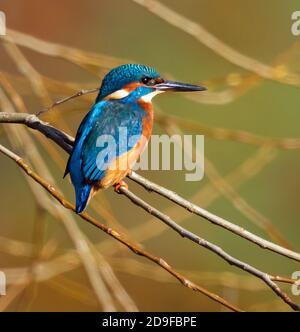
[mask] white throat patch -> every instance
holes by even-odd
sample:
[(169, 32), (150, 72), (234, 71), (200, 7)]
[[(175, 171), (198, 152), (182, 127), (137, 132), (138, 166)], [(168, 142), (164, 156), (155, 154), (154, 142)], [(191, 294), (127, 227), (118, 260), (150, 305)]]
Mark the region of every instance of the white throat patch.
[[(114, 92), (106, 97), (105, 100), (114, 99), (121, 99), (126, 97), (133, 91), (130, 91), (125, 89), (121, 89)], [(141, 97), (140, 100), (141, 100), (146, 103), (150, 103), (153, 97), (164, 92), (164, 91), (155, 90)]]
[(125, 89), (121, 89), (119, 90), (118, 90), (107, 96), (105, 99), (121, 99), (127, 97), (129, 94), (131, 92)]
[(153, 97), (166, 91), (155, 90), (155, 91), (149, 93), (141, 97), (140, 100), (141, 100), (146, 103), (150, 103)]

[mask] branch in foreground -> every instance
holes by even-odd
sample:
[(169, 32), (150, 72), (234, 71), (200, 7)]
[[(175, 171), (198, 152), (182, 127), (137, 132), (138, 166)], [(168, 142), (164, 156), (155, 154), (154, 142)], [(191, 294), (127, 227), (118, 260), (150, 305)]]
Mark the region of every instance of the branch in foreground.
[[(144, 178), (136, 173), (132, 172), (129, 178), (143, 186), (148, 190), (157, 192), (158, 193), (177, 204), (185, 208), (192, 213), (196, 214), (215, 224), (232, 232), (237, 235), (250, 241), (258, 245), (262, 248), (267, 249), (276, 253), (298, 261), (300, 261), (300, 253), (298, 253), (266, 240), (222, 218), (215, 215), (183, 198), (177, 194)], [(72, 137), (42, 121), (36, 116), (32, 114), (22, 113), (10, 113), (0, 112), (0, 123), (18, 123), (23, 124), (31, 128), (39, 131), (54, 142), (68, 153), (71, 153), (74, 140)]]
[(248, 231), (243, 228), (228, 221), (218, 216), (213, 214), (206, 210), (194, 204), (180, 196), (176, 193), (152, 182), (148, 180), (134, 172), (133, 172), (127, 176), (132, 180), (141, 185), (146, 189), (157, 193), (191, 212), (192, 213), (202, 217), (214, 224), (226, 229), (233, 233), (242, 237), (258, 245), (262, 248), (266, 249), (295, 260), (300, 262), (300, 253), (298, 253), (266, 240)]
[[(173, 269), (166, 261), (159, 257), (152, 255), (140, 247), (128, 241), (117, 231), (99, 222), (94, 218), (84, 212), (79, 215), (84, 220), (100, 229), (126, 246), (136, 254), (146, 258), (157, 264), (176, 278), (186, 287), (205, 295), (217, 302), (234, 311), (242, 311), (242, 310), (228, 302), (221, 297), (190, 281), (184, 276)], [(75, 212), (75, 206), (65, 199), (53, 186), (43, 179), (37, 174), (24, 162), (22, 158), (6, 148), (0, 145), (0, 152), (7, 156), (14, 161), (33, 179), (43, 187), (62, 205), (66, 208)]]
[(71, 152), (74, 139), (70, 136), (45, 122), (41, 121), (37, 116), (33, 114), (21, 113), (14, 113), (0, 112), (0, 123), (8, 123), (23, 124), (30, 128), (37, 130), (43, 134), (48, 138), (52, 140), (67, 152), (69, 153)]
[[(163, 221), (180, 234), (216, 253), (216, 254), (220, 256), (226, 261), (248, 272), (264, 281), (273, 291), (295, 310), (300, 310), (300, 306), (292, 301), (285, 293), (281, 291), (277, 284), (273, 282), (270, 275), (259, 270), (229, 255), (221, 248), (209, 242), (186, 230), (177, 224), (167, 216), (162, 213), (158, 210), (154, 208), (126, 189), (122, 188), (122, 193), (126, 195), (134, 203), (138, 205), (151, 214), (155, 216), (159, 219)], [(66, 138), (63, 138), (64, 145), (64, 149), (68, 152), (73, 148), (71, 146), (73, 142), (68, 135)], [(11, 122), (6, 119), (10, 116), (4, 116), (4, 122)], [(269, 242), (259, 238), (258, 239), (265, 241), (266, 245)], [(26, 124), (26, 121), (17, 122)], [(48, 138), (49, 136), (49, 130), (47, 130)], [(215, 219), (215, 217), (219, 218), (219, 217), (212, 215)], [(65, 135), (65, 134), (61, 132), (61, 135)], [(242, 233), (245, 232), (242, 228)], [(34, 127), (35, 130), (39, 128)], [(161, 186), (155, 185), (159, 188)], [(35, 121), (39, 118), (36, 117)], [(56, 140), (55, 142), (60, 145)], [(233, 224), (235, 227), (239, 227)], [(265, 245), (261, 246), (265, 248)], [(50, 127), (48, 125), (47, 129)], [(238, 232), (236, 234), (240, 235)], [(288, 250), (283, 248), (281, 249)], [(274, 250), (272, 251), (279, 252)], [(213, 220), (207, 219), (211, 221)], [(251, 241), (255, 243), (257, 242)], [(51, 136), (51, 129), (50, 134)], [(0, 120), (1, 123), (1, 117)]]
[(272, 289), (276, 294), (294, 310), (300, 311), (300, 305), (292, 301), (290, 297), (284, 292), (283, 292), (275, 282), (273, 282), (270, 275), (246, 263), (241, 261), (230, 255), (226, 252), (220, 247), (198, 236), (179, 225), (175, 222), (168, 216), (161, 212), (144, 201), (124, 187), (119, 188), (120, 193), (124, 195), (128, 198), (135, 204), (162, 221), (183, 237), (188, 239), (201, 246), (211, 251), (219, 256), (226, 261), (231, 265), (235, 266), (257, 277), (266, 283), (266, 285)]

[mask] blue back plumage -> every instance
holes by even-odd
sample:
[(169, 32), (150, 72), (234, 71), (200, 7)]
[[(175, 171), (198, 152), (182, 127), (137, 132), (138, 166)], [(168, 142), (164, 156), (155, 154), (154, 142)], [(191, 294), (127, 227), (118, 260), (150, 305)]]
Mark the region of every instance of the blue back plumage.
[[(76, 212), (79, 213), (83, 210), (88, 200), (92, 186), (103, 178), (105, 174), (106, 166), (115, 158), (130, 150), (138, 141), (142, 133), (142, 123), (145, 112), (136, 105), (127, 103), (117, 101), (102, 101), (96, 104), (84, 119), (80, 126), (75, 140), (75, 144), (66, 169), (66, 175), (70, 170), (72, 182), (75, 186), (76, 198)], [(115, 140), (116, 145), (101, 145), (97, 140), (103, 137), (105, 141), (107, 134)], [(108, 148), (115, 149), (111, 151)]]
[[(101, 108), (101, 117), (97, 118), (93, 124), (93, 128), (88, 135), (82, 148), (81, 153), (82, 158), (84, 161), (82, 165), (82, 170), (84, 177), (90, 181), (98, 181), (104, 176), (107, 166), (114, 158), (119, 156), (128, 151), (137, 143), (142, 133), (142, 120), (144, 111), (130, 105), (116, 101), (111, 102), (100, 102), (100, 106), (95, 106)], [(109, 144), (109, 138), (113, 139), (113, 143)]]

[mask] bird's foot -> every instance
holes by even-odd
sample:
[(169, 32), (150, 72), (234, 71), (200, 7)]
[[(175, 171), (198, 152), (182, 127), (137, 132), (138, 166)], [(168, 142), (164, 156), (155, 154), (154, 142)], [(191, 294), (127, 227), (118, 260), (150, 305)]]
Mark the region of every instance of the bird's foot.
[(120, 190), (122, 188), (128, 189), (128, 186), (126, 182), (122, 180), (120, 182), (114, 185), (114, 188), (115, 192), (120, 194), (121, 193)]

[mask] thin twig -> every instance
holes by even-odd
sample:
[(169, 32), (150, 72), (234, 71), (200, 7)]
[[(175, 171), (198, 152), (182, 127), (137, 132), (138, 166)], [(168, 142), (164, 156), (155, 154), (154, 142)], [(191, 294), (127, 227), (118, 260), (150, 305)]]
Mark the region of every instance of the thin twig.
[[(87, 52), (83, 50), (43, 40), (27, 34), (9, 29), (7, 34), (3, 40), (13, 42), (19, 46), (26, 47), (32, 50), (45, 55), (64, 59), (85, 69), (90, 72), (92, 67), (96, 68), (92, 71), (98, 76), (102, 68), (112, 68), (123, 63), (133, 62), (132, 60), (124, 59), (118, 59), (114, 57), (102, 54)], [(232, 77), (236, 77), (237, 73), (233, 72), (228, 75), (225, 84), (230, 87), (222, 91), (213, 92), (212, 89), (215, 85), (214, 81), (205, 83), (210, 87), (210, 92), (201, 95), (189, 94), (184, 95), (185, 98), (200, 102), (219, 105), (229, 103), (233, 101), (259, 82), (263, 76), (251, 73), (251, 75), (242, 75), (238, 72), (239, 80), (239, 84), (231, 86)], [(297, 57), (298, 51), (296, 41), (293, 46), (286, 51), (280, 54), (275, 61), (272, 66), (262, 65), (270, 68), (270, 72), (274, 76), (273, 79), (281, 79), (284, 83), (291, 84), (299, 84), (300, 80), (299, 75), (289, 72), (286, 63), (291, 56)], [(177, 26), (185, 30), (189, 25), (190, 19), (184, 18), (187, 24)], [(172, 18), (174, 20), (174, 17), (166, 15), (163, 10), (157, 14), (161, 14), (163, 19), (167, 16), (168, 19)], [(207, 39), (205, 35), (199, 35), (205, 42)], [(251, 64), (247, 64), (247, 69), (252, 70)], [(46, 81), (54, 81), (43, 76)], [(143, 0), (135, 0), (141, 4)], [(222, 50), (219, 55), (223, 56)], [(160, 6), (165, 7), (161, 3)], [(220, 79), (216, 79), (219, 83)], [(252, 59), (256, 62), (258, 60)], [(175, 21), (177, 21), (176, 16)]]
[[(119, 232), (99, 222), (85, 212), (80, 214), (81, 218), (100, 229), (132, 250), (135, 254), (143, 256), (149, 259), (160, 266), (171, 274), (181, 282), (186, 287), (203, 294), (234, 311), (242, 311), (242, 310), (226, 301), (226, 300), (217, 295), (194, 283), (189, 280), (184, 276), (173, 269), (166, 261), (159, 257), (153, 255), (131, 242), (124, 238)], [(0, 152), (2, 153), (17, 163), (25, 172), (28, 175), (44, 188), (62, 205), (66, 208), (75, 212), (75, 206), (64, 198), (55, 188), (31, 169), (23, 160), (23, 159), (8, 149), (1, 145), (0, 146)]]
[[(260, 150), (226, 175), (225, 180), (235, 188), (239, 187), (243, 183), (248, 179), (252, 177), (256, 174), (271, 161), (274, 160), (274, 150), (262, 148)], [(61, 274), (69, 272), (80, 266), (80, 261), (76, 252), (74, 249), (73, 249), (49, 261), (41, 261), (36, 265), (35, 276), (39, 275), (39, 280), (47, 280)], [(170, 228), (163, 223), (153, 226), (153, 220), (151, 219), (129, 230), (129, 234), (140, 241), (145, 241), (157, 236), (168, 229)], [(214, 190), (212, 184), (205, 184), (198, 192), (192, 196), (191, 200), (196, 201), (200, 200), (204, 206), (211, 204), (220, 194), (218, 191)], [(116, 245), (108, 239), (100, 241), (96, 246), (98, 252), (111, 256), (115, 255), (122, 247)], [(177, 222), (182, 223), (189, 216), (177, 205), (173, 205), (168, 208), (166, 214), (175, 214), (177, 217)], [(109, 215), (103, 219), (110, 221), (110, 217)], [(198, 274), (194, 279), (198, 280)], [(243, 282), (242, 278), (239, 282)], [(286, 279), (286, 277), (281, 278)]]
[(194, 204), (180, 196), (176, 193), (152, 182), (148, 180), (134, 172), (133, 172), (127, 176), (142, 186), (149, 191), (153, 191), (168, 199), (177, 204), (188, 210), (188, 211), (204, 218), (212, 223), (228, 230), (235, 234), (240, 236), (260, 246), (261, 247), (298, 261), (300, 261), (300, 254), (291, 250), (287, 249), (283, 247), (266, 240), (250, 232), (239, 226), (234, 224), (229, 221), (210, 212)]
[(36, 113), (36, 116), (38, 116), (54, 108), (55, 107), (60, 105), (75, 98), (85, 95), (97, 92), (99, 89), (100, 88), (96, 88), (92, 89), (86, 90), (81, 90), (72, 95), (59, 100), (55, 102), (51, 105), (48, 107), (41, 110)]
[[(72, 150), (72, 142), (68, 143), (67, 144), (66, 142), (65, 147), (64, 149), (69, 152), (70, 150), (69, 151), (70, 147)], [(81, 62), (81, 65), (86, 66), (84, 63), (84, 61), (79, 61), (78, 60), (78, 59), (76, 60), (80, 63)], [(72, 60), (75, 62), (77, 62), (74, 59)], [(72, 98), (67, 98), (67, 100), (71, 99)], [(273, 69), (273, 68), (270, 67), (270, 69), (274, 70)], [(275, 291), (276, 293), (276, 289), (272, 289)], [(155, 208), (151, 207), (152, 210)], [(142, 2), (138, 0), (136, 0), (139, 2)], [(270, 275), (269, 277), (272, 279)], [(55, 143), (59, 144), (58, 142)], [(143, 202), (146, 204), (148, 203)], [(29, 42), (28, 39), (27, 42)], [(32, 42), (32, 40), (29, 41)], [(67, 49), (68, 48), (64, 49), (67, 50)], [(57, 56), (57, 55), (58, 54), (54, 55)], [(271, 73), (272, 75), (274, 74), (272, 73)], [(62, 50), (61, 48), (60, 51)], [(74, 98), (76, 97), (75, 95)], [(36, 129), (38, 128), (33, 128)], [(158, 209), (157, 211), (159, 212)], [(265, 279), (264, 281), (266, 282)], [(149, 2), (151, 2), (150, 0)], [(27, 174), (29, 174), (28, 172)], [(205, 241), (204, 239), (203, 241)], [(24, 39), (25, 41), (25, 38)], [(75, 55), (75, 52), (74, 53)], [(80, 59), (80, 56), (79, 57)], [(98, 62), (98, 59), (97, 60)]]
[[(180, 273), (191, 276), (200, 282), (201, 281), (213, 286), (220, 286), (242, 290), (251, 291), (266, 291), (268, 290), (260, 280), (249, 275), (242, 275), (228, 271), (216, 273), (213, 271), (200, 272), (196, 270), (181, 270)], [(110, 263), (116, 271), (135, 276), (141, 276), (150, 280), (160, 282), (164, 282), (177, 283), (178, 281), (169, 274), (162, 270), (160, 266), (147, 263), (131, 258), (122, 257), (117, 258), (109, 255), (108, 257)], [(34, 282), (47, 282), (55, 276), (55, 279), (63, 278), (62, 275), (52, 273), (48, 273), (49, 267), (46, 266), (53, 263), (39, 261), (32, 268)], [(24, 280), (20, 280), (20, 276), (24, 276), (28, 275), (30, 271), (30, 267), (2, 267), (2, 270), (7, 277), (7, 285), (11, 285)], [(284, 283), (290, 285), (296, 284), (297, 280), (280, 276), (271, 276), (271, 280)], [(100, 260), (99, 264), (103, 262)], [(52, 266), (51, 269), (56, 268)]]
[(3, 36), (3, 39), (17, 44), (35, 51), (41, 54), (58, 58), (61, 58), (76, 64), (84, 68), (88, 66), (94, 66), (106, 68), (106, 69), (115, 67), (124, 63), (128, 62), (128, 60), (116, 58), (108, 55), (90, 52), (86, 52), (76, 48), (70, 47), (63, 45), (42, 40), (36, 37), (17, 31), (8, 28), (6, 36)]
[(256, 74), (264, 78), (281, 82), (285, 84), (296, 85), (300, 85), (300, 76), (294, 73), (286, 72), (285, 75), (277, 74), (276, 68), (271, 67), (257, 60), (239, 52), (232, 47), (222, 41), (212, 34), (201, 25), (182, 15), (156, 0), (134, 0), (132, 1), (141, 6), (171, 25), (174, 26), (192, 36), (198, 41), (229, 62)]
[(211, 251), (219, 256), (230, 264), (248, 272), (249, 273), (257, 277), (266, 283), (266, 285), (272, 289), (276, 294), (294, 310), (300, 311), (300, 305), (292, 301), (288, 295), (280, 289), (278, 285), (274, 282), (272, 280), (270, 275), (242, 261), (237, 259), (226, 252), (220, 247), (202, 238), (191, 232), (179, 225), (175, 222), (168, 216), (158, 210), (134, 194), (125, 187), (121, 187), (119, 190), (120, 193), (124, 195), (131, 200), (131, 202), (143, 209), (150, 214), (154, 216), (158, 219), (162, 221), (179, 234), (183, 237), (188, 239), (197, 244)]
[(23, 54), (17, 45), (12, 42), (4, 42), (3, 45), (18, 69), (28, 80), (34, 92), (39, 96), (43, 103), (47, 104), (51, 103), (51, 99), (49, 94), (43, 83), (42, 78), (38, 71), (33, 67)]
[(160, 112), (156, 114), (156, 121), (162, 125), (167, 126), (171, 123), (177, 124), (181, 129), (185, 129), (190, 130), (196, 132), (201, 132), (201, 134), (216, 140), (225, 140), (247, 144), (257, 146), (268, 146), (276, 148), (281, 149), (291, 150), (300, 148), (300, 138), (282, 138), (268, 137), (259, 135), (249, 132), (242, 130), (235, 130), (226, 128), (216, 127), (209, 127), (200, 123)]
[[(265, 285), (260, 280), (249, 275), (242, 275), (228, 271), (215, 273), (214, 271), (210, 271), (200, 272), (196, 270), (183, 270), (182, 273), (192, 275), (195, 279), (200, 280), (215, 286), (221, 286), (252, 291), (266, 291)], [(150, 264), (143, 262), (139, 262), (136, 260), (129, 258), (120, 258), (110, 257), (110, 262), (117, 271), (138, 276), (142, 276), (151, 280), (155, 280), (165, 282), (175, 282), (169, 275), (163, 274), (163, 271), (158, 266), (154, 268)], [(279, 276), (270, 276), (272, 281), (280, 282), (292, 285), (296, 283), (295, 279)], [(12, 269), (12, 270), (17, 277), (18, 274), (18, 270)], [(19, 268), (20, 274), (23, 268)]]
[(40, 120), (37, 116), (33, 114), (23, 113), (14, 113), (0, 112), (0, 123), (10, 123), (23, 124), (30, 128), (40, 131), (43, 134), (48, 138), (49, 138), (59, 145), (64, 150), (69, 153), (72, 151), (72, 145), (74, 140), (71, 136), (52, 126), (47, 123)]
[[(82, 263), (95, 294), (104, 311), (116, 311), (113, 300), (109, 292), (109, 288), (125, 310), (126, 311), (139, 311), (133, 300), (116, 276), (108, 262), (102, 256), (101, 264), (97, 264), (99, 260), (99, 252), (93, 249), (94, 247), (78, 227), (73, 214), (57, 204), (52, 204), (47, 194), (42, 187), (35, 185), (27, 175), (23, 173), (36, 199), (36, 202), (43, 211), (46, 211), (56, 219), (61, 221), (74, 244), (79, 257)], [(7, 126), (6, 129), (11, 131), (8, 138), (13, 146), (22, 151), (31, 151), (26, 154), (28, 159), (33, 163), (40, 175), (49, 180), (55, 185), (55, 181), (48, 167), (36, 149), (34, 142), (25, 128), (20, 126), (16, 127), (11, 126)], [(4, 75), (0, 73), (0, 82), (8, 95), (11, 99), (11, 103), (6, 97), (1, 100), (7, 111), (14, 112), (12, 105), (14, 103), (15, 108), (21, 112), (28, 113), (26, 106), (22, 98), (17, 92)], [(18, 133), (22, 136), (20, 140)]]
[[(229, 255), (220, 248), (200, 238), (193, 234), (185, 233), (187, 231), (172, 221), (174, 224), (171, 226), (172, 223), (168, 225), (177, 230), (173, 227), (180, 227), (176, 229), (186, 236), (193, 235), (189, 238), (193, 241), (205, 246), (209, 249), (212, 250), (222, 257), (222, 258), (238, 267), (239, 267), (260, 278), (279, 296), (288, 304), (294, 309), (298, 310), (299, 308), (297, 304), (291, 301), (291, 299), (273, 282), (268, 274), (254, 268), (245, 263), (242, 262)], [(127, 195), (133, 202), (138, 201), (143, 205), (139, 205), (142, 207), (152, 215), (154, 210), (154, 215), (164, 221), (172, 219), (152, 207), (147, 203), (143, 201), (132, 193), (128, 191)], [(4, 116), (5, 121), (8, 122), (7, 117)], [(70, 146), (68, 143), (69, 147), (64, 150), (69, 150)], [(122, 188), (123, 192), (126, 189)], [(239, 226), (233, 225), (237, 228)], [(208, 219), (209, 215), (205, 218)]]
[[(206, 157), (205, 162), (206, 173), (207, 177), (214, 186), (216, 190), (220, 192), (223, 196), (229, 200), (229, 202), (247, 218), (252, 222), (257, 225), (261, 228), (269, 235), (271, 240), (279, 245), (291, 250), (295, 250), (294, 249), (291, 244), (284, 238), (279, 230), (274, 226), (270, 220), (257, 210), (248, 203), (245, 199), (241, 197), (233, 187), (221, 176), (212, 162)], [(163, 127), (166, 132), (170, 135), (176, 134), (176, 137), (174, 136), (175, 143), (181, 144), (178, 139), (178, 134), (182, 135), (183, 134), (178, 126), (171, 122), (168, 126), (164, 125)], [(192, 160), (196, 151), (194, 147), (189, 143), (189, 148), (184, 150), (184, 152), (190, 160)]]
[[(57, 204), (52, 204), (46, 193), (38, 186), (34, 186), (34, 183), (23, 173), (36, 199), (36, 202), (46, 211), (62, 222), (76, 249), (84, 267), (88, 278), (95, 293), (98, 303), (100, 304), (104, 311), (117, 311), (110, 293), (107, 288), (105, 283), (99, 274), (98, 269), (94, 255), (92, 253), (85, 237), (76, 223), (71, 212), (67, 211)], [(17, 128), (12, 126), (7, 126), (6, 129), (9, 133), (8, 137), (12, 145), (18, 149), (27, 152), (28, 158), (42, 176), (48, 179), (54, 184), (55, 182), (45, 162), (38, 152), (33, 141), (28, 132), (22, 125)], [(14, 110), (12, 105), (8, 99), (3, 93), (2, 89), (0, 87), (0, 99), (3, 106), (12, 113)]]
[[(185, 208), (189, 211), (202, 217), (213, 223), (226, 229), (256, 244), (265, 249), (267, 249), (300, 262), (300, 254), (271, 242), (264, 239), (248, 231), (243, 228), (228, 221), (221, 217), (217, 216), (185, 199), (174, 192), (152, 182), (146, 179), (134, 172), (132, 172), (128, 177), (143, 186), (148, 190), (156, 192), (177, 204)], [(38, 130), (46, 136), (51, 139), (67, 152), (70, 153), (72, 149), (73, 141), (72, 137), (49, 125), (41, 121), (35, 115), (19, 113), (15, 114), (0, 112), (0, 123), (21, 123), (26, 125), (31, 128)]]

